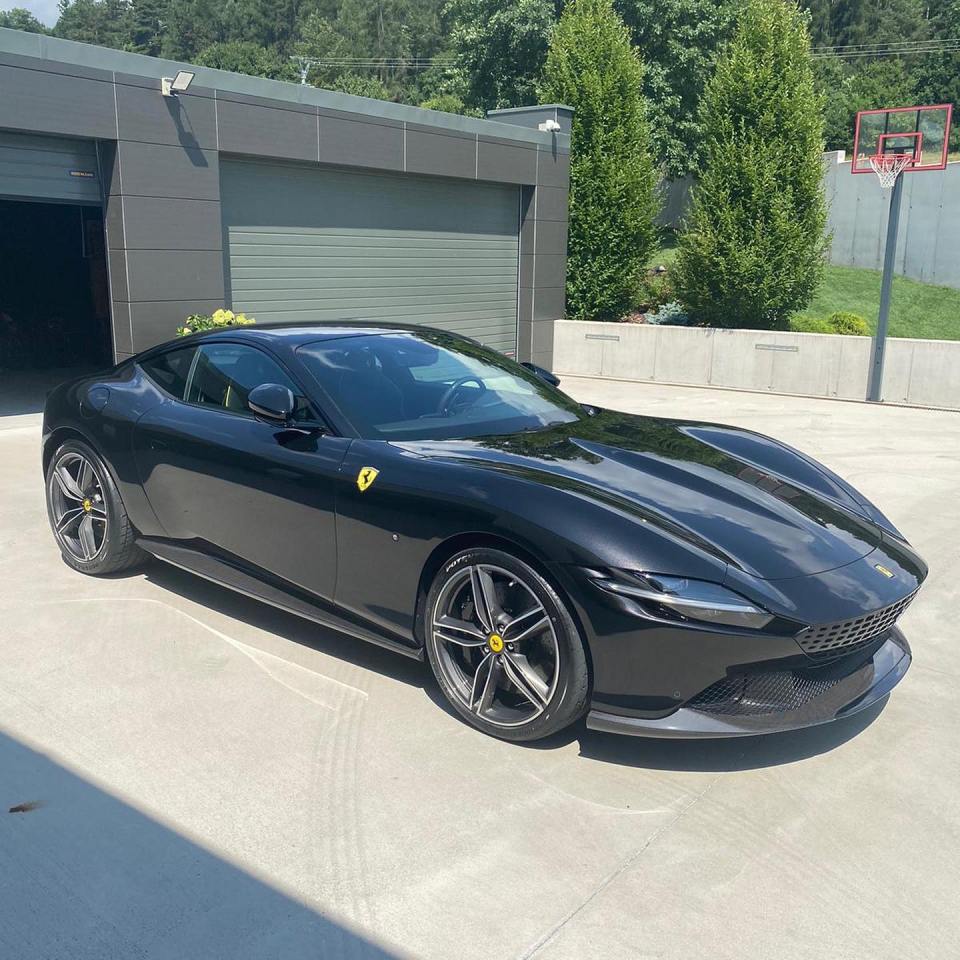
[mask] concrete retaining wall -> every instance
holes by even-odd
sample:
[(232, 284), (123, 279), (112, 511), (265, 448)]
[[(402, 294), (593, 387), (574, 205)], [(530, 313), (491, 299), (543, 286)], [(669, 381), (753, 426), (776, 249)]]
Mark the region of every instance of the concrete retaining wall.
[[(775, 393), (858, 400), (865, 399), (873, 339), (865, 337), (692, 328), (638, 324), (601, 323), (559, 320), (554, 325), (552, 369), (560, 375), (597, 376), (626, 380), (723, 387)], [(927, 340), (891, 339), (887, 344), (883, 397), (886, 401), (960, 409), (960, 342)]]

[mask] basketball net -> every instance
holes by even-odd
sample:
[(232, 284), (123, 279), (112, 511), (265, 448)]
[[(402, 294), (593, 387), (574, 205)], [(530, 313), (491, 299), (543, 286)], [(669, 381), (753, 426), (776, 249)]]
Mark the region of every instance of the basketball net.
[(908, 166), (914, 161), (913, 153), (904, 153), (902, 154), (890, 154), (873, 156), (869, 157), (869, 163), (872, 169), (876, 173), (882, 188), (887, 189), (892, 188), (898, 177), (903, 171)]

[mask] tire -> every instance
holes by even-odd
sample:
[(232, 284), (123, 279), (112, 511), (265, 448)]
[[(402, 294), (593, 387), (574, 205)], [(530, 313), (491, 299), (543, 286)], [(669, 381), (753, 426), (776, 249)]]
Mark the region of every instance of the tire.
[(537, 570), (513, 555), (494, 548), (473, 548), (459, 552), (444, 564), (432, 583), (425, 603), (424, 636), (428, 661), (443, 694), (457, 713), (476, 728), (494, 737), (517, 742), (542, 739), (574, 723), (586, 711), (589, 689), (589, 672), (583, 640), (563, 600)]
[(66, 563), (74, 569), (85, 574), (98, 576), (115, 573), (129, 568), (142, 561), (145, 555), (135, 544), (136, 534), (111, 476), (100, 456), (87, 443), (71, 439), (59, 446), (50, 460), (46, 474), (46, 500), (48, 516), (54, 537)]

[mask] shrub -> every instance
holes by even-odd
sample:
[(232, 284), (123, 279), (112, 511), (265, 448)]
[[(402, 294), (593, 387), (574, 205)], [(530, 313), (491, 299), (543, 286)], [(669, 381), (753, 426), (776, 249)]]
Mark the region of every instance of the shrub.
[(786, 330), (790, 315), (808, 305), (821, 279), (826, 245), (826, 207), (822, 180), (823, 100), (815, 88), (805, 14), (787, 0), (748, 0), (734, 38), (719, 62), (702, 102), (704, 167), (694, 189), (690, 211), (680, 237), (674, 277), (679, 297), (697, 321), (715, 326)]
[(648, 314), (646, 319), (647, 323), (658, 325), (668, 325), (689, 326), (693, 325), (692, 319), (680, 303), (673, 301), (663, 305), (653, 314)]
[(802, 315), (791, 318), (789, 325), (789, 329), (794, 332), (799, 332), (864, 336), (870, 336), (870, 330), (866, 320), (862, 317), (851, 312), (840, 311), (832, 314), (825, 318), (814, 317), (807, 315)]
[(236, 313), (227, 309), (219, 309), (211, 315), (194, 314), (187, 317), (183, 325), (178, 328), (176, 332), (177, 336), (186, 336), (196, 333), (233, 326), (243, 326), (255, 323), (255, 318), (248, 318), (244, 313)]
[(825, 318), (815, 317), (808, 315), (798, 315), (790, 319), (789, 324), (789, 330), (793, 332), (808, 333), (830, 334), (835, 332), (830, 326)]
[(865, 318), (851, 312), (839, 311), (828, 316), (826, 321), (834, 333), (861, 336), (870, 336), (870, 330)]
[(649, 272), (641, 278), (637, 294), (636, 307), (642, 311), (655, 311), (660, 307), (675, 300), (675, 296), (673, 284), (668, 272), (656, 273)]
[(541, 92), (541, 101), (563, 103), (573, 107), (570, 179), (567, 302), (569, 316), (574, 319), (620, 319), (633, 304), (643, 271), (655, 249), (658, 235), (654, 220), (659, 204), (645, 106), (641, 93), (642, 67), (625, 26), (613, 9), (612, 0), (575, 0), (567, 5), (552, 34)]

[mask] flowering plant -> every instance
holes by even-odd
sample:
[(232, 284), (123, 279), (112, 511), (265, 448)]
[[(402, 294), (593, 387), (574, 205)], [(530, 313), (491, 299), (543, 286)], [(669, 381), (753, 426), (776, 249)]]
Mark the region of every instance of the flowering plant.
[(227, 327), (249, 325), (255, 322), (254, 318), (249, 318), (242, 312), (235, 313), (228, 309), (222, 308), (215, 311), (212, 315), (194, 314), (187, 317), (183, 325), (177, 328), (177, 336), (187, 336), (194, 333)]

